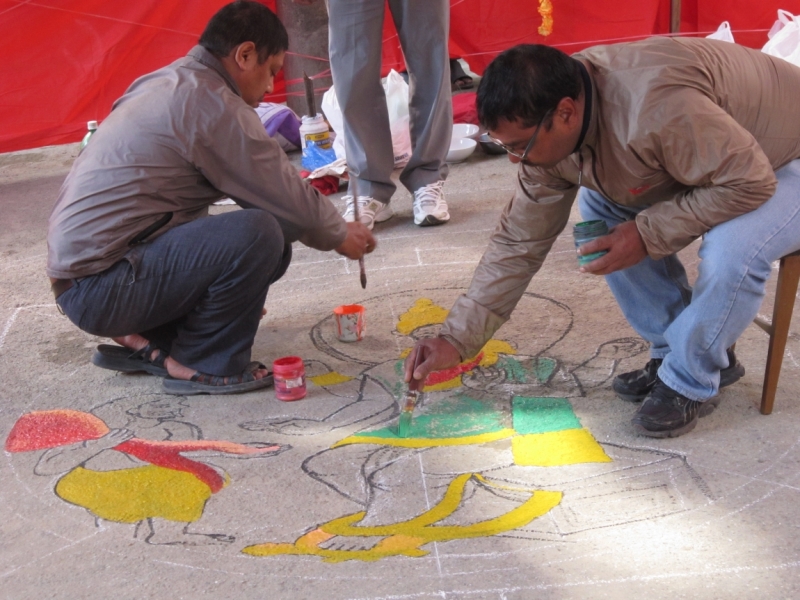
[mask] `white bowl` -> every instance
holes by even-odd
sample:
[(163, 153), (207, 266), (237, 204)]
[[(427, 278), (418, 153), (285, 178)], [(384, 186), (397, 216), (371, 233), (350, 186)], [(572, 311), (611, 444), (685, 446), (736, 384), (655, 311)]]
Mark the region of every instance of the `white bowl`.
[(446, 162), (451, 163), (455, 163), (463, 161), (472, 154), (476, 147), (477, 143), (475, 140), (467, 138), (452, 139), (451, 141), (448, 153), (446, 157)]
[(470, 138), (474, 139), (477, 137), (479, 130), (479, 126), (472, 124), (459, 123), (452, 126), (452, 132), (451, 139), (466, 138)]

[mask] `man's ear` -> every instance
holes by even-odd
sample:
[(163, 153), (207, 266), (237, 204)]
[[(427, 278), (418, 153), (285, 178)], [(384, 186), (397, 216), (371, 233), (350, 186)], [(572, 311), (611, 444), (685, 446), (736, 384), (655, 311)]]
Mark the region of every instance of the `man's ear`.
[(235, 62), (241, 70), (248, 70), (258, 62), (258, 55), (255, 44), (250, 41), (246, 41), (235, 47), (232, 51), (233, 58)]
[(568, 97), (564, 97), (559, 101), (554, 114), (567, 125), (575, 125), (578, 121), (578, 115), (579, 113), (576, 101)]

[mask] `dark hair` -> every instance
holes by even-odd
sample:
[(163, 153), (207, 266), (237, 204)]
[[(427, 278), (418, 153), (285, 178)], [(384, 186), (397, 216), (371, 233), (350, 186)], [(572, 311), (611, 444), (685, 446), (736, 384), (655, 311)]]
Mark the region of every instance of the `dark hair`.
[(233, 49), (240, 44), (249, 41), (254, 42), (260, 63), (264, 63), (269, 56), (280, 54), (288, 49), (288, 35), (284, 26), (275, 14), (263, 4), (247, 0), (237, 0), (221, 8), (212, 16), (199, 40), (199, 44), (217, 58), (228, 56)]
[(477, 109), (480, 122), (489, 129), (495, 129), (500, 119), (511, 121), (520, 120), (525, 127), (531, 127), (540, 122), (548, 110), (554, 109), (562, 98), (569, 97), (576, 100), (583, 89), (578, 62), (559, 50), (548, 46), (523, 44), (505, 51), (496, 57), (485, 70), (477, 91)]

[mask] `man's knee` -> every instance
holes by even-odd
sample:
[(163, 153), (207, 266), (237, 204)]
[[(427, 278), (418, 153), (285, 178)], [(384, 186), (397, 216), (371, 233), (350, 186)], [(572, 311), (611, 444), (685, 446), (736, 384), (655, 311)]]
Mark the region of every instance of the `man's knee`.
[(276, 218), (266, 211), (254, 209), (248, 209), (225, 214), (226, 221), (222, 235), (238, 244), (238, 250), (239, 258), (246, 262), (255, 261), (269, 273), (273, 273), (273, 281), (280, 277), (286, 270), (291, 259), (291, 245), (285, 242), (283, 232)]
[(282, 229), (273, 215), (266, 211), (254, 209), (248, 209), (229, 213), (236, 216), (230, 233), (237, 235), (244, 245), (254, 246), (258, 249), (283, 252), (284, 240)]
[(750, 244), (740, 243), (735, 239), (730, 237), (723, 229), (712, 228), (704, 237), (699, 255), (701, 259), (699, 267), (701, 273), (721, 282), (728, 282), (741, 288), (758, 292), (762, 290), (771, 272), (772, 265), (770, 259), (762, 251)]

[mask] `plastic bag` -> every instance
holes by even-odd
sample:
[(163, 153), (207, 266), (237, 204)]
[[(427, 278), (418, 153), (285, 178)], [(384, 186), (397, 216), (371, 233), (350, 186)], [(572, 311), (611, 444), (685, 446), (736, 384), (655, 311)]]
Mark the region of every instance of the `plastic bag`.
[(384, 82), (384, 89), (387, 103), (392, 141), (395, 168), (401, 168), (409, 162), (412, 152), (410, 133), (409, 100), (409, 86), (397, 71), (391, 70)]
[(707, 36), (705, 36), (709, 39), (714, 39), (734, 43), (734, 39), (730, 25), (729, 21), (725, 21), (720, 24), (717, 30), (713, 33)]
[(302, 151), (301, 164), (303, 168), (312, 171), (330, 164), (336, 160), (335, 152), (330, 146), (326, 148), (322, 145), (312, 141), (307, 141)]
[(764, 53), (781, 58), (800, 67), (800, 16), (793, 15), (787, 11), (778, 9), (778, 19), (773, 26), (769, 33), (769, 40), (762, 49)]
[[(409, 123), (408, 94), (408, 85), (399, 73), (392, 70), (384, 80), (383, 84), (388, 110), (395, 168), (402, 168), (410, 159), (412, 153)], [(323, 96), (321, 108), (326, 118), (336, 135), (333, 145), (337, 158), (345, 158), (344, 131), (344, 123), (341, 109), (333, 86)]]
[(324, 93), (320, 107), (329, 125), (336, 135), (333, 143), (333, 147), (337, 159), (345, 159), (344, 128), (343, 117), (333, 85)]

